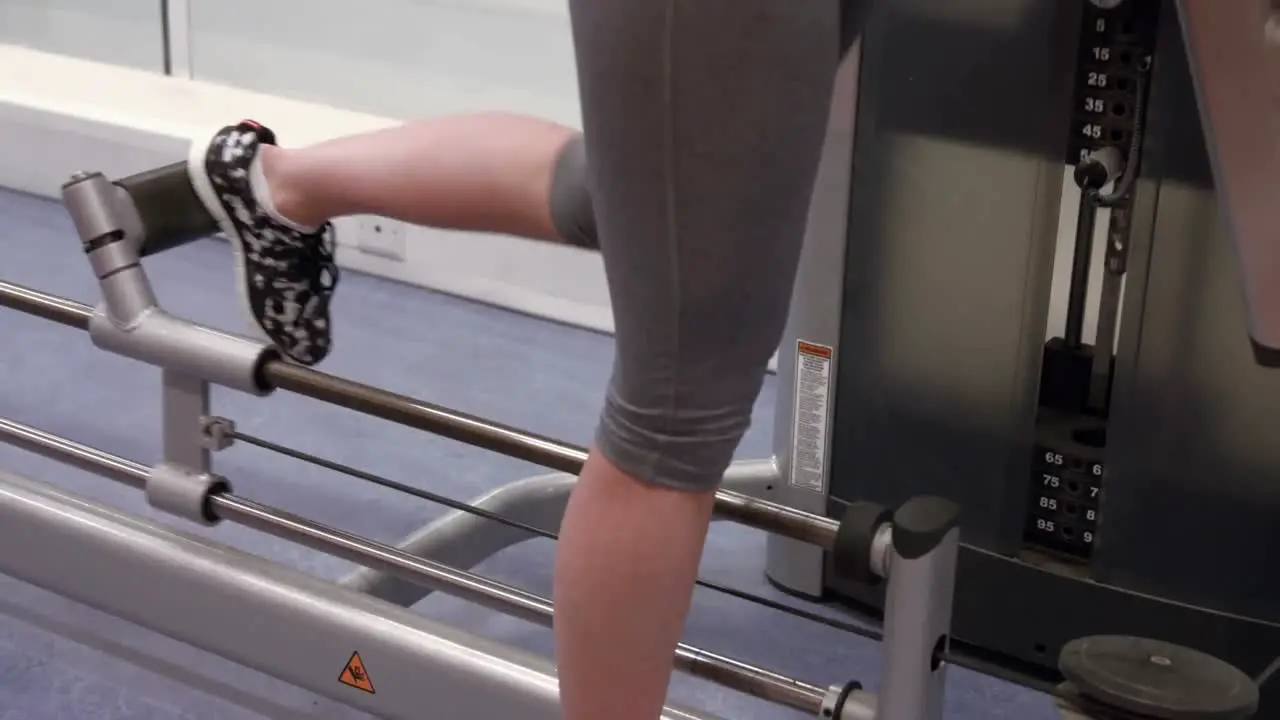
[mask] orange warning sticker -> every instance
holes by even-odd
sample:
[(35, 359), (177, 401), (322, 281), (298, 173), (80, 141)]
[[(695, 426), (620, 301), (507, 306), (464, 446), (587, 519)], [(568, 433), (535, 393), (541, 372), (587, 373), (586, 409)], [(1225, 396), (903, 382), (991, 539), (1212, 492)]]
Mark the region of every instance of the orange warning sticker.
[(827, 346), (819, 345), (802, 341), (798, 341), (798, 352), (802, 355), (806, 355), (829, 360), (833, 358), (833, 348)]
[(793, 429), (790, 485), (819, 493), (825, 492), (827, 477), (826, 466), (833, 369), (834, 347), (798, 340), (795, 375)]
[(343, 684), (371, 694), (376, 693), (359, 652), (353, 652), (343, 669), (339, 677), (339, 682)]

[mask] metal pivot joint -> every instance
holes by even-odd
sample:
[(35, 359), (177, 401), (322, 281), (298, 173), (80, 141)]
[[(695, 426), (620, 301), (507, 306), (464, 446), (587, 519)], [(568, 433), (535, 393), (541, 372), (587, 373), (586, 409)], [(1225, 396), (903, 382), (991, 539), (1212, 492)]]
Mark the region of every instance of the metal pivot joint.
[(214, 496), (233, 492), (231, 485), (225, 478), (209, 472), (197, 473), (172, 463), (160, 463), (151, 469), (145, 484), (145, 494), (148, 502), (151, 506), (190, 521), (209, 526), (217, 525), (221, 520), (214, 508)]
[(113, 183), (99, 173), (81, 173), (63, 187), (62, 195), (97, 278), (104, 299), (88, 323), (91, 339), (98, 347), (123, 356), (176, 371), (254, 395), (268, 395), (273, 389), (263, 378), (263, 366), (279, 354), (267, 344), (209, 328), (170, 315), (159, 306), (153, 288), (140, 262), (144, 255), (175, 245), (172, 237), (161, 238), (158, 243), (148, 243), (148, 229), (134, 196), (154, 199), (165, 194), (158, 190), (181, 182), (189, 186), (184, 172), (169, 171), (144, 182), (128, 179)]

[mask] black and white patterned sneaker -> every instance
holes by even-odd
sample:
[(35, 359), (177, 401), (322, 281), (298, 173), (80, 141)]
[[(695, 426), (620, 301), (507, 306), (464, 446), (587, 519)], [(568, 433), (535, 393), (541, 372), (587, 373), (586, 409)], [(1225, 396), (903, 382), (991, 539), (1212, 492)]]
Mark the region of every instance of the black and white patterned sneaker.
[(251, 320), (287, 358), (304, 365), (315, 365), (327, 356), (332, 346), (330, 303), (339, 275), (334, 259), (333, 227), (328, 223), (313, 230), (303, 229), (276, 214), (269, 200), (260, 199), (255, 189), (254, 172), (261, 173), (255, 165), (262, 144), (276, 145), (274, 132), (249, 120), (218, 130), (208, 142), (194, 141), (188, 161), (188, 170), (194, 190), (234, 247), (240, 292)]

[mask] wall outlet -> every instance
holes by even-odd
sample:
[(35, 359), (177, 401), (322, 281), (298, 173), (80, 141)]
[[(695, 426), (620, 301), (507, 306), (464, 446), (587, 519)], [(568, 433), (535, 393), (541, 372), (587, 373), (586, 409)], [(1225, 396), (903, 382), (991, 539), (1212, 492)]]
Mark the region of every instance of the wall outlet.
[(399, 261), (404, 261), (406, 257), (406, 242), (407, 228), (403, 223), (375, 216), (360, 217), (356, 225), (357, 230), (356, 245), (357, 249), (364, 253)]

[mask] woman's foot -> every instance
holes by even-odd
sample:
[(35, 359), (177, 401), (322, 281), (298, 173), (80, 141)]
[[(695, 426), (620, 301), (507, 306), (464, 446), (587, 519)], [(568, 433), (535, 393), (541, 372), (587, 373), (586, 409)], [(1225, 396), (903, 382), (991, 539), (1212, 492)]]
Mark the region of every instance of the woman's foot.
[(219, 129), (207, 142), (195, 141), (187, 166), (193, 188), (235, 249), (239, 290), (251, 320), (287, 358), (304, 365), (316, 365), (328, 355), (332, 345), (330, 302), (340, 274), (334, 261), (333, 229), (328, 223), (308, 228), (286, 219), (274, 206), (262, 168), (261, 147), (276, 145), (273, 131), (248, 120)]

